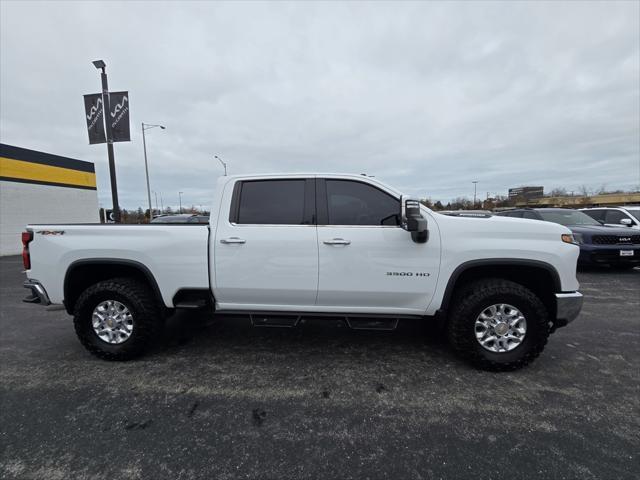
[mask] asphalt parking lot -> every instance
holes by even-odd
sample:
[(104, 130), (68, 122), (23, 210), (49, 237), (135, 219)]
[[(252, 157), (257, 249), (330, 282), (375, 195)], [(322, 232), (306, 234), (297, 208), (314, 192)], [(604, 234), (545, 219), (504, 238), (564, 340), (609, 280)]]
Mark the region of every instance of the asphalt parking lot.
[(226, 320), (204, 323), (198, 318), (181, 315), (169, 320), (162, 344), (145, 358), (127, 363), (109, 363), (90, 356), (76, 339), (71, 320), (63, 310), (24, 304), (20, 257), (0, 258), (0, 477), (7, 479), (201, 479), (453, 478), (638, 479), (640, 470), (640, 269), (625, 273), (600, 270), (578, 273), (586, 298), (583, 313), (572, 325), (555, 333), (541, 357), (528, 368), (514, 373), (490, 373), (477, 371), (455, 358), (441, 341), (420, 326), (408, 325), (395, 332), (353, 332), (332, 321), (290, 329), (249, 328), (248, 323)]

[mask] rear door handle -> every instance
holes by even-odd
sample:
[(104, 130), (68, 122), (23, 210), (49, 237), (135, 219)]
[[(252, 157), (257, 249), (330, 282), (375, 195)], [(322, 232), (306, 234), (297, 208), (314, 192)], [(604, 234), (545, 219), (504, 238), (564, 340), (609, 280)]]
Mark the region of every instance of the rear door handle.
[(220, 243), (225, 244), (242, 244), (246, 243), (246, 240), (236, 237), (230, 237), (228, 238), (222, 239), (221, 238)]
[(332, 238), (334, 239), (322, 241), (324, 244), (331, 245), (350, 245), (351, 241), (340, 238)]

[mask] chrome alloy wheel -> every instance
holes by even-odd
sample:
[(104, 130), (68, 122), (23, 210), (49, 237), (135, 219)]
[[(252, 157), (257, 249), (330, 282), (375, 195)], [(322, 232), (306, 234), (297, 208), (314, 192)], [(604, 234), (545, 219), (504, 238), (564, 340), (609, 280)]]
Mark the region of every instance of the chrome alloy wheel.
[(483, 348), (489, 351), (498, 353), (511, 351), (521, 344), (526, 334), (527, 325), (524, 315), (516, 308), (508, 304), (494, 304), (482, 311), (475, 321), (475, 335), (477, 340)]
[(99, 338), (105, 342), (111, 344), (119, 344), (124, 342), (130, 338), (133, 330), (133, 318), (131, 313), (125, 305), (115, 300), (107, 300), (98, 304), (93, 311), (92, 316), (92, 323), (94, 331)]

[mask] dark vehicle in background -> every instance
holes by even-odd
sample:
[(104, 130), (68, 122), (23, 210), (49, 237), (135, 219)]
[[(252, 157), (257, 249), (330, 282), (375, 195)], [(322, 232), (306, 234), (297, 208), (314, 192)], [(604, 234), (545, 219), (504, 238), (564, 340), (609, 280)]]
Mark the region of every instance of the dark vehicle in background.
[(524, 208), (497, 212), (495, 215), (552, 222), (566, 226), (572, 231), (575, 241), (580, 247), (579, 265), (609, 265), (616, 268), (632, 268), (640, 265), (640, 233), (627, 227), (612, 227), (606, 226), (582, 212), (577, 210), (558, 208)]
[(607, 226), (626, 227), (636, 230), (640, 230), (640, 206), (629, 206), (625, 207), (600, 207), (581, 209), (579, 210)]
[(205, 215), (191, 214), (179, 214), (175, 215), (163, 215), (155, 217), (150, 223), (196, 223), (209, 224), (209, 216)]

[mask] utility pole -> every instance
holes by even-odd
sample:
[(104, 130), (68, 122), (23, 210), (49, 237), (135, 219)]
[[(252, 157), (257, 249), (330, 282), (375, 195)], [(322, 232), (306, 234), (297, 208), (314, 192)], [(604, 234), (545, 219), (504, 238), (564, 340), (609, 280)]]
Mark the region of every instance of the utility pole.
[(183, 193), (183, 192), (179, 191), (181, 192), (177, 192), (179, 193), (179, 213), (182, 214), (182, 204), (181, 197)]
[[(144, 151), (145, 169), (146, 179), (148, 199), (149, 211), (149, 223), (153, 218), (152, 207), (151, 203), (150, 186), (148, 168), (147, 153), (146, 149), (145, 126), (144, 122), (142, 122), (143, 149)], [(156, 202), (157, 204), (157, 197)]]
[(111, 112), (108, 85), (105, 62), (101, 60), (93, 61), (94, 66), (101, 71), (102, 95), (107, 141), (107, 145), (109, 168), (113, 207), (113, 212), (115, 223), (120, 223), (120, 211), (118, 198), (115, 165), (111, 122), (107, 119), (107, 115)]
[(155, 201), (156, 210), (158, 210), (158, 201), (157, 192), (154, 191)]
[[(152, 211), (151, 196), (148, 166), (146, 144), (146, 140), (145, 131), (152, 128), (159, 127), (164, 131), (165, 127), (161, 125), (152, 125), (146, 124), (142, 121), (143, 150), (144, 150), (145, 169), (147, 188), (148, 197), (149, 213), (149, 222), (153, 219)], [(157, 198), (156, 203), (157, 205)]]
[(219, 160), (222, 165), (223, 165), (224, 169), (224, 176), (227, 176), (227, 165), (221, 158), (216, 155), (214, 157)]
[(473, 204), (475, 210), (476, 205), (477, 191), (477, 185), (478, 181), (472, 181), (472, 182), (474, 185), (474, 199)]

